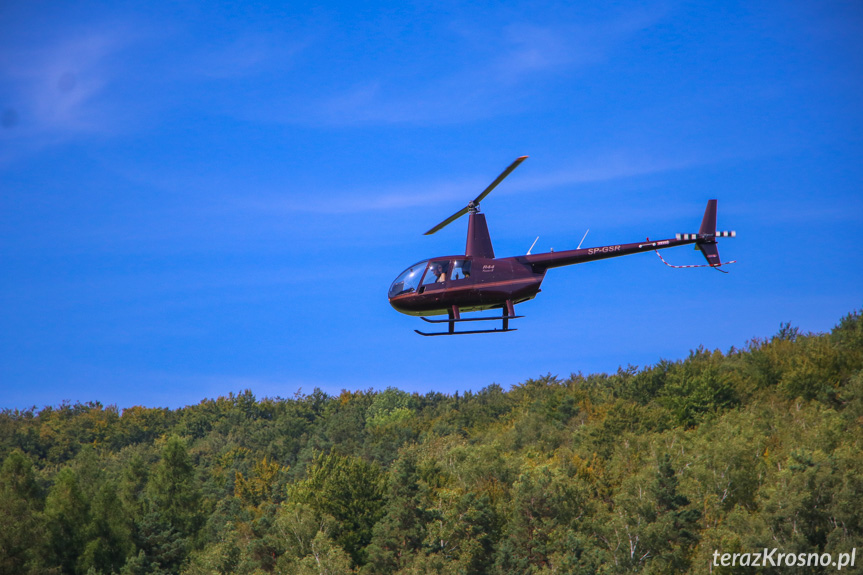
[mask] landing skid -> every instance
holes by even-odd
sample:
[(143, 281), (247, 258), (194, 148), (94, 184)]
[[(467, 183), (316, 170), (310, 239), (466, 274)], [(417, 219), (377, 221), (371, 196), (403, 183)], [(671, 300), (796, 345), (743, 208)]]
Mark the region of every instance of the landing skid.
[(437, 336), (460, 335), (472, 334), (493, 333), (502, 333), (506, 332), (517, 331), (517, 328), (509, 328), (505, 329), (477, 330), (462, 331), (440, 332), (430, 333), (422, 332), (418, 330), (413, 330), (418, 334), (424, 336)]
[[(426, 317), (420, 317), (423, 321), (434, 324), (448, 324), (449, 329), (445, 332), (426, 333), (419, 330), (413, 330), (418, 334), (424, 336), (459, 335), (489, 333), (502, 333), (517, 330), (514, 328), (509, 328), (509, 320), (525, 317), (521, 315), (515, 315), (514, 311), (514, 307), (511, 301), (507, 301), (503, 308), (504, 315), (496, 317), (461, 318), (459, 311), (458, 306), (454, 306), (448, 311), (449, 319), (430, 319)], [(478, 321), (502, 321), (502, 328), (498, 329), (459, 331), (455, 331), (455, 323)]]

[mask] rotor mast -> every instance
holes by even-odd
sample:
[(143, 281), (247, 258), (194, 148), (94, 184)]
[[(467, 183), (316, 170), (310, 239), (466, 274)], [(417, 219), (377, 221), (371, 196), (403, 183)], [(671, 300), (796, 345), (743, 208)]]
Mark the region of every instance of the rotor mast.
[(468, 257), (494, 259), (494, 252), (490, 236), (486, 221), (485, 214), (479, 212), (479, 205), (471, 201), (469, 208), (469, 216), (465, 254)]

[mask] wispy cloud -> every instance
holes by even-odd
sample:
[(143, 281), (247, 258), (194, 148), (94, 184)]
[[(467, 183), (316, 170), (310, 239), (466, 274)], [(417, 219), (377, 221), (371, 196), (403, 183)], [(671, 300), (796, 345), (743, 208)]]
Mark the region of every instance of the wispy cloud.
[(632, 152), (617, 151), (593, 156), (590, 160), (582, 159), (565, 168), (545, 175), (526, 176), (501, 192), (505, 194), (509, 193), (516, 194), (562, 187), (610, 181), (685, 169), (704, 164), (705, 161), (692, 154), (672, 156), (658, 156), (641, 152)]
[[(300, 40), (289, 42), (279, 34), (240, 29), (227, 39), (217, 38), (188, 49), (183, 45), (182, 23), (166, 23), (164, 28), (157, 28), (150, 22), (129, 20), (120, 21), (93, 21), (71, 25), (38, 41), (24, 39), (0, 48), (0, 140), (12, 144), (0, 154), (0, 164), (74, 138), (123, 134), (159, 122), (165, 111), (189, 106), (193, 101), (197, 108), (219, 113), (233, 92), (224, 88), (226, 83), (251, 82), (261, 85), (261, 78), (271, 79), (289, 72), (294, 56), (306, 45)], [(222, 82), (220, 89), (213, 89), (214, 82)]]
[(490, 69), (496, 77), (516, 81), (523, 80), (532, 75), (549, 73), (553, 74), (569, 72), (600, 63), (612, 57), (615, 48), (634, 34), (653, 25), (661, 18), (661, 14), (639, 11), (626, 14), (607, 21), (589, 24), (563, 23), (542, 26), (528, 23), (516, 23), (506, 26), (502, 32), (503, 46)]
[[(247, 209), (291, 213), (353, 213), (386, 211), (450, 203), (455, 209), (472, 198), (488, 184), (495, 174), (491, 173), (483, 176), (477, 175), (436, 182), (393, 184), (382, 186), (356, 188), (348, 192), (324, 193), (317, 191), (313, 197), (295, 191), (287, 197), (282, 197), (276, 192), (261, 195), (253, 199), (245, 198), (239, 201)], [(528, 194), (563, 187), (618, 180), (690, 168), (706, 162), (696, 157), (656, 157), (641, 153), (614, 152), (596, 156), (590, 161), (583, 160), (545, 175), (526, 175), (522, 173), (512, 176), (494, 192), (499, 195)]]
[(241, 80), (264, 74), (270, 77), (283, 75), (292, 69), (296, 55), (306, 48), (312, 40), (293, 37), (289, 38), (277, 33), (242, 28), (234, 37), (214, 46), (208, 46), (193, 53), (187, 58), (182, 59), (178, 69), (186, 78), (209, 78), (217, 80)]
[[(518, 110), (529, 96), (539, 93), (546, 82), (558, 76), (571, 74), (609, 59), (616, 47), (639, 31), (652, 25), (662, 17), (659, 13), (638, 12), (621, 16), (608, 22), (585, 24), (562, 23), (548, 24), (512, 23), (496, 28), (484, 28), (466, 24), (453, 25), (451, 32), (455, 37), (455, 46), (442, 57), (453, 64), (445, 72), (416, 74), (423, 64), (408, 65), (403, 71), (390, 66), (352, 85), (337, 88), (334, 93), (318, 95), (302, 92), (286, 102), (277, 102), (267, 109), (267, 118), (286, 123), (339, 126), (387, 125), (396, 124), (440, 125), (478, 120)], [(318, 44), (309, 50), (326, 50), (326, 44)]]
[(409, 184), (357, 188), (348, 192), (309, 195), (293, 193), (284, 198), (277, 192), (260, 195), (255, 199), (243, 198), (237, 202), (244, 208), (254, 210), (290, 213), (347, 214), (393, 210), (439, 204), (448, 201), (459, 202), (476, 194), (477, 189), (482, 189), (477, 180), (470, 182), (464, 180), (458, 181), (415, 185)]
[(38, 46), (18, 46), (5, 49), (0, 57), (0, 91), (3, 95), (3, 124), (0, 130), (0, 139), (14, 145), (0, 156), (0, 163), (14, 157), (81, 134), (103, 134), (113, 130), (112, 116), (98, 103), (113, 80), (109, 60), (124, 47), (130, 38), (118, 26), (70, 35)]
[(20, 109), (21, 128), (39, 132), (95, 131), (101, 127), (98, 116), (92, 105), (95, 98), (102, 92), (109, 80), (105, 65), (106, 57), (119, 48), (121, 42), (115, 33), (95, 33), (88, 35), (58, 42), (51, 46), (35, 49), (25, 49), (7, 52), (0, 62), (0, 71), (10, 85), (7, 89), (12, 95), (12, 106)]
[[(229, 35), (185, 47), (181, 25), (174, 22), (169, 32), (155, 31), (152, 25), (110, 24), (70, 27), (61, 36), (39, 44), (3, 50), (0, 62), (0, 138), (16, 142), (20, 148), (77, 136), (123, 130), (116, 125), (142, 121), (137, 116), (193, 104), (202, 111), (243, 117), (254, 121), (332, 127), (404, 124), (441, 125), (462, 123), (518, 112), (532, 98), (541, 94), (548, 81), (578, 72), (612, 57), (616, 47), (634, 34), (656, 22), (661, 16), (644, 12), (624, 15), (605, 22), (588, 24), (515, 22), (501, 25), (450, 24), (447, 49), (439, 52), (445, 63), (423, 73), (425, 61), (409, 61), (396, 57), (366, 56), (351, 43), (334, 48), (327, 35), (333, 31), (313, 18), (287, 33), (240, 26)], [(116, 56), (134, 45), (131, 57), (120, 64)], [(347, 71), (355, 64), (369, 73), (352, 75)], [(312, 67), (297, 66), (298, 61), (319, 63)], [(428, 49), (417, 51), (419, 59), (428, 57)]]

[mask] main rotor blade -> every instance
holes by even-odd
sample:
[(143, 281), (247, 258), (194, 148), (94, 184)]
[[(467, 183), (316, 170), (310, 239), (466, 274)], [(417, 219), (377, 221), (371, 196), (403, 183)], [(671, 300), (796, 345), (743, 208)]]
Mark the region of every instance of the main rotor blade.
[(438, 231), (452, 222), (465, 214), (469, 211), (469, 206), (466, 207), (457, 212), (425, 233), (424, 235), (430, 235)]
[(522, 156), (518, 158), (495, 179), (477, 198), (473, 200), (473, 204), (479, 204), (483, 198), (484, 198), (529, 156)]
[(529, 156), (523, 156), (518, 158), (508, 167), (475, 199), (467, 206), (454, 214), (425, 233), (424, 235), (430, 235), (438, 231), (460, 217), (467, 213), (472, 205), (476, 206), (484, 198)]

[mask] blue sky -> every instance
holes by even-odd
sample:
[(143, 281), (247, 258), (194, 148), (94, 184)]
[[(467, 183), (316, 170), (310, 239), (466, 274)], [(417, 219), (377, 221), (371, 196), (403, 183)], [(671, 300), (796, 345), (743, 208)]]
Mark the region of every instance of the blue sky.
[[(845, 314), (863, 306), (863, 48), (863, 6), (854, 2), (411, 3), (12, 2), (0, 8), (0, 408), (54, 405), (63, 400), (176, 407), (247, 388), (260, 397), (396, 386), (409, 392), (478, 390), (492, 383), (508, 386), (549, 373), (597, 372), (682, 358), (698, 345), (724, 350), (776, 332), (782, 321), (813, 331), (827, 331)], [(392, 311), (385, 297), (390, 282), (407, 266), (426, 257), (463, 252), (466, 220), (426, 238), (423, 232), (473, 199), (513, 158), (531, 157), (483, 202), (497, 256), (522, 254), (539, 235), (534, 252), (574, 248), (589, 227), (585, 247), (696, 232), (707, 199), (719, 199), (719, 227), (739, 232), (719, 245), (723, 258), (740, 260), (723, 275), (709, 269), (672, 270), (651, 253), (549, 271), (539, 298), (519, 306), (518, 332), (485, 336), (422, 338), (412, 332), (421, 321)], [(699, 253), (683, 247), (663, 254), (673, 264), (702, 263)]]

